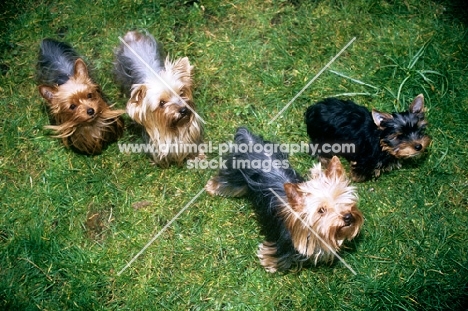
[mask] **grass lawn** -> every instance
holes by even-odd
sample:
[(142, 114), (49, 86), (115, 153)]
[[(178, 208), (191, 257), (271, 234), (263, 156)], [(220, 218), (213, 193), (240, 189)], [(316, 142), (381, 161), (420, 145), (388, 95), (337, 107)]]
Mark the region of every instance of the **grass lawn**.
[[(468, 303), (468, 133), (468, 13), (463, 1), (408, 0), (304, 1), (297, 0), (241, 1), (144, 1), (138, 0), (82, 1), (7, 1), (0, 5), (0, 227), (0, 310), (465, 310)], [(113, 49), (121, 42), (117, 39), (130, 29), (146, 29), (162, 42), (172, 58), (188, 56), (195, 69), (195, 104), (205, 123), (205, 141), (216, 144), (232, 140), (236, 127), (244, 125), (268, 139), (284, 143), (308, 142), (303, 116), (306, 107), (327, 96), (339, 96), (382, 111), (405, 110), (416, 95), (424, 94), (432, 143), (426, 156), (406, 164), (402, 169), (384, 174), (379, 180), (356, 184), (365, 221), (361, 234), (340, 254), (356, 275), (338, 260), (331, 266), (321, 265), (296, 272), (270, 274), (264, 271), (255, 255), (262, 237), (248, 200), (211, 197), (203, 192), (193, 200), (216, 170), (184, 167), (157, 168), (143, 154), (119, 152), (118, 144), (112, 144), (99, 156), (82, 156), (66, 148), (44, 128), (49, 121), (34, 78), (39, 41), (47, 36), (70, 42), (94, 69), (94, 76), (113, 103), (123, 109), (126, 102), (112, 76)], [(269, 121), (355, 36), (355, 41), (270, 125)], [(294, 167), (305, 175), (316, 160), (303, 152), (290, 155)], [(123, 143), (143, 142), (127, 116)], [(127, 265), (183, 208), (187, 207), (136, 260)], [(219, 159), (215, 151), (207, 158)]]

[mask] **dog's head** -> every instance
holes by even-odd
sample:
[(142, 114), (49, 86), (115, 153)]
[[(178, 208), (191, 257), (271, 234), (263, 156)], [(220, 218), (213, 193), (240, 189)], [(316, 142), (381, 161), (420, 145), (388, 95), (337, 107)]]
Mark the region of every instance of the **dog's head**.
[(138, 123), (144, 126), (147, 132), (153, 141), (157, 141), (167, 135), (173, 135), (192, 122), (194, 118), (194, 105), (192, 95), (192, 83), (191, 72), (192, 68), (187, 57), (171, 62), (168, 58), (165, 63), (165, 69), (157, 74), (149, 83), (143, 84), (137, 84), (132, 87), (131, 97), (127, 104), (127, 111), (130, 117)]
[(92, 124), (104, 111), (109, 109), (107, 104), (103, 99), (100, 92), (99, 86), (92, 81), (88, 73), (88, 70), (83, 60), (79, 58), (75, 61), (74, 68), (74, 73), (67, 82), (61, 85), (57, 86), (39, 85), (39, 91), (42, 96), (47, 102), (50, 111), (60, 129), (56, 126), (55, 129), (59, 137), (70, 136), (74, 128), (83, 124)]
[(424, 113), (424, 97), (421, 93), (412, 102), (408, 110), (404, 112), (391, 114), (387, 113), (383, 113), (375, 110), (372, 111), (374, 122), (382, 132), (380, 141), (382, 149), (397, 158), (405, 159), (421, 155), (427, 149), (432, 139), (424, 133), (427, 125)]
[(55, 121), (54, 125), (45, 126), (55, 132), (55, 137), (61, 138), (66, 146), (72, 146), (81, 152), (88, 154), (95, 154), (100, 153), (105, 143), (116, 140), (121, 136), (123, 129), (123, 122), (118, 117), (126, 112), (123, 110), (112, 110), (102, 97), (99, 86), (93, 82), (89, 75), (88, 70), (83, 60), (79, 58), (75, 61), (74, 68), (74, 72), (67, 82), (58, 86), (39, 85), (39, 92), (46, 101), (50, 112)]
[(89, 76), (87, 68), (82, 59), (77, 59), (74, 66), (74, 73), (67, 82), (59, 86), (55, 86), (39, 85), (39, 91), (42, 96), (47, 102), (50, 108), (52, 114), (57, 116), (63, 122), (74, 120), (77, 123), (86, 122), (90, 122), (106, 108), (107, 106), (100, 93), (99, 87), (93, 82)]
[(334, 251), (338, 251), (344, 240), (351, 240), (358, 234), (363, 223), (363, 216), (357, 206), (357, 195), (354, 187), (350, 186), (343, 167), (339, 159), (335, 155), (330, 162), (326, 170), (321, 170), (321, 164), (317, 164), (311, 171), (311, 179), (303, 183), (295, 184), (288, 183), (284, 185), (289, 207), (282, 210), (286, 226), (289, 230), (296, 250), (301, 254), (308, 257), (315, 256), (315, 261), (322, 260), (332, 260)]

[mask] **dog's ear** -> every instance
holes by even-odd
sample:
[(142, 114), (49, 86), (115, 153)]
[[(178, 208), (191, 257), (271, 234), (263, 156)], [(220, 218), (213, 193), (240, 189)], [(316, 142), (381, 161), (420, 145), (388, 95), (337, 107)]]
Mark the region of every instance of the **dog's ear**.
[(134, 87), (131, 92), (131, 96), (127, 103), (127, 112), (130, 117), (136, 122), (140, 124), (142, 123), (142, 119), (141, 116), (144, 115), (144, 111), (142, 111), (143, 107), (142, 106), (144, 99), (146, 95), (147, 89), (145, 85), (139, 85), (135, 87)]
[(177, 72), (185, 73), (185, 74), (190, 76), (193, 68), (190, 64), (188, 57), (184, 57), (177, 60), (173, 63), (173, 70)]
[(75, 61), (74, 70), (74, 76), (78, 78), (79, 77), (84, 78), (89, 78), (87, 66), (81, 58), (79, 58)]
[(192, 79), (191, 75), (193, 67), (194, 66), (191, 66), (188, 58), (184, 56), (184, 58), (177, 59), (176, 61), (172, 62), (171, 63), (169, 59), (167, 59), (165, 64), (166, 72), (171, 72), (176, 78), (181, 80), (186, 86), (190, 86), (192, 83)]
[(299, 190), (299, 185), (297, 184), (290, 183), (286, 183), (285, 182), (284, 187), (286, 194), (287, 199), (290, 206), (295, 212), (301, 212), (303, 209), (305, 205), (305, 194), (300, 191)]
[(424, 98), (423, 94), (419, 94), (413, 101), (409, 108), (409, 111), (412, 113), (416, 114), (424, 112)]
[(330, 178), (334, 177), (340, 179), (344, 179), (346, 176), (346, 174), (342, 164), (337, 156), (333, 156), (329, 163), (325, 172), (325, 175)]
[(380, 112), (374, 109), (372, 109), (372, 115), (374, 122), (377, 126), (377, 127), (381, 128), (385, 127), (381, 124), (385, 121), (387, 121), (393, 119), (393, 117), (391, 114), (387, 113)]
[(45, 85), (40, 85), (39, 87), (39, 91), (42, 97), (48, 101), (50, 103), (54, 97), (54, 95), (56, 92), (57, 91), (56, 88), (47, 86)]

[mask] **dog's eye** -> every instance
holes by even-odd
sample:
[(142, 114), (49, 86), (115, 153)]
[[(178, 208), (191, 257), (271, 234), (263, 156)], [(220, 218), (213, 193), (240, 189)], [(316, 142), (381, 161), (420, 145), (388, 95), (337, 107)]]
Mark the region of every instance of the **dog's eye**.
[(69, 108), (69, 109), (74, 110), (75, 110), (77, 106), (75, 104), (71, 104)]
[(160, 107), (162, 107), (167, 103), (165, 101), (161, 100), (159, 103)]
[(87, 96), (88, 100), (89, 99), (93, 98), (93, 94), (92, 93), (88, 93)]
[(326, 209), (322, 207), (321, 206), (318, 210), (319, 215), (320, 214), (324, 214), (326, 211)]

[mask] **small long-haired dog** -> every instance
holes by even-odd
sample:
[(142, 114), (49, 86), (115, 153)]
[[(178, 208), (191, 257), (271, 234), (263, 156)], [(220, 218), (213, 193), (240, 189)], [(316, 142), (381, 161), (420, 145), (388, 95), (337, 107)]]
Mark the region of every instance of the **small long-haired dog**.
[(41, 41), (37, 70), (37, 80), (39, 84), (39, 92), (46, 101), (53, 124), (45, 127), (53, 130), (58, 138), (61, 138), (65, 146), (73, 148), (84, 154), (100, 154), (105, 146), (117, 140), (123, 134), (123, 121), (120, 117), (126, 110), (113, 110), (103, 98), (99, 86), (90, 78), (87, 66), (77, 53), (69, 44), (51, 39), (45, 39)]
[[(388, 113), (380, 112), (374, 109), (370, 113), (365, 107), (359, 106), (350, 100), (345, 101), (334, 98), (328, 98), (309, 107), (305, 113), (305, 122), (307, 126), (307, 132), (313, 143), (317, 144), (318, 150), (317, 155), (322, 162), (326, 162), (334, 155), (341, 155), (351, 163), (351, 176), (354, 181), (361, 182), (374, 177), (379, 177), (382, 171), (387, 171), (401, 166), (399, 160), (420, 156), (426, 149), (432, 140), (425, 134), (426, 122), (424, 112), (424, 98), (421, 93), (413, 101), (406, 112)], [(334, 144), (341, 144), (341, 148), (336, 147), (330, 148)], [(345, 144), (353, 148), (343, 148)], [(333, 153), (333, 149), (341, 151)]]
[(264, 242), (260, 244), (257, 255), (262, 266), (269, 272), (284, 271), (295, 267), (300, 268), (304, 262), (309, 261), (315, 264), (319, 262), (331, 262), (344, 241), (353, 239), (359, 232), (363, 222), (363, 217), (357, 206), (357, 195), (354, 187), (350, 185), (339, 159), (335, 157), (331, 160), (327, 169), (323, 171), (319, 162), (311, 170), (310, 180), (304, 180), (289, 164), (287, 154), (279, 152), (252, 152), (272, 143), (252, 134), (245, 128), (239, 128), (235, 136), (235, 146), (248, 145), (254, 146), (250, 152), (243, 153), (238, 150), (231, 153), (226, 159), (226, 167), (221, 169), (217, 176), (211, 178), (205, 187), (208, 194), (235, 197), (247, 196), (253, 202), (258, 220), (265, 238)]
[(115, 64), (116, 77), (125, 92), (130, 95), (127, 105), (127, 112), (132, 119), (143, 127), (145, 131), (143, 135), (147, 142), (153, 145), (155, 150), (152, 154), (153, 161), (164, 168), (172, 163), (181, 165), (185, 159), (195, 155), (194, 150), (186, 147), (200, 144), (202, 140), (202, 127), (199, 116), (195, 112), (195, 107), (192, 94), (193, 81), (191, 76), (192, 68), (187, 57), (171, 61), (169, 57), (165, 58), (165, 53), (160, 43), (155, 40), (153, 36), (135, 31), (130, 31), (124, 37), (122, 43), (115, 52), (116, 59)]

